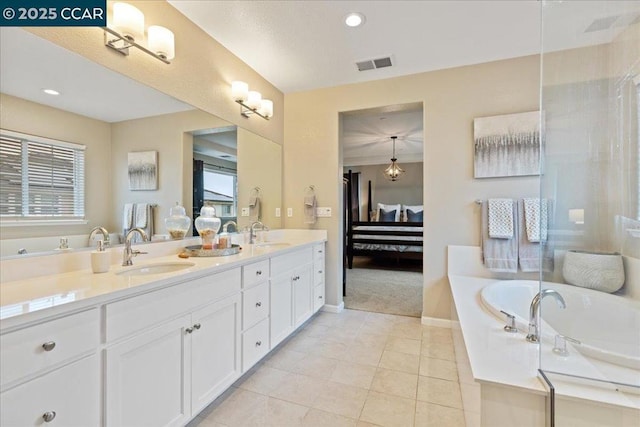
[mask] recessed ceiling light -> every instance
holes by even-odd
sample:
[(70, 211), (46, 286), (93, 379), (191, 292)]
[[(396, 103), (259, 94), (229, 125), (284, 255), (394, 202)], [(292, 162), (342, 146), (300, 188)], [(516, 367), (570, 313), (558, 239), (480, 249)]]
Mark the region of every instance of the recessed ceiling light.
[(359, 13), (349, 13), (345, 18), (345, 24), (350, 27), (357, 27), (365, 23), (365, 17), (363, 14)]
[(60, 93), (58, 91), (51, 89), (43, 89), (43, 92), (50, 95), (59, 95)]

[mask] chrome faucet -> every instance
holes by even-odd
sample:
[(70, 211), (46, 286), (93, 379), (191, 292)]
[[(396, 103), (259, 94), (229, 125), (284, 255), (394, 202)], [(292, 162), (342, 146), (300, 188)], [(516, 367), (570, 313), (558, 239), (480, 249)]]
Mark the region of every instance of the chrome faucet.
[(265, 225), (260, 221), (256, 221), (251, 224), (250, 231), (250, 237), (249, 244), (253, 244), (255, 243), (256, 235), (256, 226), (258, 226), (263, 230), (265, 229)]
[(131, 228), (127, 233), (125, 237), (123, 256), (123, 261), (122, 266), (129, 266), (133, 265), (132, 261), (132, 257), (136, 256), (140, 254), (146, 254), (146, 252), (142, 252), (138, 250), (132, 250), (131, 245), (131, 240), (135, 232), (139, 233), (143, 240), (143, 241), (147, 241), (148, 239), (146, 232), (140, 228)]
[(525, 339), (529, 342), (534, 343), (538, 343), (540, 339), (539, 335), (540, 313), (540, 304), (546, 296), (553, 296), (555, 299), (559, 307), (566, 308), (566, 304), (564, 299), (557, 291), (550, 289), (544, 289), (534, 296), (531, 303), (530, 308), (529, 328), (529, 332)]
[(90, 231), (89, 238), (89, 242), (91, 245), (91, 239), (94, 233), (96, 232), (100, 232), (103, 236), (103, 245), (106, 247), (110, 246), (110, 240), (109, 233), (106, 229), (106, 228), (100, 226), (96, 226)]
[(238, 227), (236, 222), (232, 220), (228, 221), (223, 225), (223, 232), (228, 232), (228, 226), (231, 225), (233, 226), (235, 231), (237, 232), (238, 231)]

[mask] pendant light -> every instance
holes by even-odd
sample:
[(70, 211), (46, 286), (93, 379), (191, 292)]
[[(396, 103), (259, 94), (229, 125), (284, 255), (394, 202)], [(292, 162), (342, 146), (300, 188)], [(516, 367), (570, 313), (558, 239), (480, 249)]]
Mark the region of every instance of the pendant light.
[(391, 163), (383, 172), (386, 179), (390, 181), (397, 181), (402, 175), (405, 171), (396, 163), (397, 159), (395, 156), (395, 143), (398, 136), (391, 136), (393, 143), (393, 154), (391, 159)]

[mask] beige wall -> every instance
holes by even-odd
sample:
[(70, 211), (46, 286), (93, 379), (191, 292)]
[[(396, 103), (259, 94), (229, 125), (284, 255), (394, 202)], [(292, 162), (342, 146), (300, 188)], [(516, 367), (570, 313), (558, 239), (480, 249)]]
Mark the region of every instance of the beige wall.
[(251, 225), (250, 218), (240, 216), (242, 207), (248, 207), (248, 205), (252, 190), (256, 187), (260, 187), (261, 205), (261, 221), (270, 228), (282, 228), (281, 217), (275, 217), (275, 207), (281, 207), (282, 195), (282, 147), (264, 138), (243, 129), (238, 129), (238, 140), (237, 153), (239, 161), (238, 166), (238, 227)]
[(95, 226), (105, 226), (109, 230), (113, 230), (110, 195), (112, 191), (111, 180), (111, 127), (108, 123), (71, 113), (4, 94), (0, 94), (0, 126), (5, 129), (43, 137), (86, 145), (85, 160), (86, 174), (85, 201), (87, 225), (9, 227), (3, 227), (0, 235), (0, 239), (9, 239), (48, 236), (63, 236), (88, 233)]
[[(285, 96), (284, 183), (284, 207), (295, 206), (306, 185), (315, 184), (320, 205), (333, 207), (334, 217), (319, 219), (317, 228), (327, 228), (329, 238), (327, 256), (327, 303), (337, 305), (342, 302), (341, 284), (342, 280), (341, 234), (342, 176), (339, 112), (422, 101), (424, 110), (424, 180), (425, 232), (423, 316), (450, 319), (451, 296), (446, 276), (446, 248), (448, 244), (477, 245), (479, 241), (479, 210), (473, 200), (491, 197), (520, 197), (538, 194), (538, 177), (526, 177), (477, 180), (473, 178), (473, 118), (478, 117), (537, 110), (539, 106), (539, 56), (521, 58), (418, 74), (404, 77), (291, 94)], [(304, 227), (300, 210), (294, 210), (294, 218), (285, 218), (286, 228)]]
[(372, 197), (372, 205), (371, 210), (376, 210), (377, 203), (390, 204), (417, 205), (422, 205), (423, 189), (423, 163), (404, 163), (399, 159), (399, 165), (406, 171), (400, 180), (393, 182), (385, 179), (382, 172), (387, 168), (389, 164), (344, 167), (345, 174), (350, 170), (353, 172), (360, 172), (359, 182), (360, 192), (360, 218), (363, 222), (367, 220), (367, 209), (369, 209), (367, 204), (368, 182), (371, 181)]
[[(129, 2), (144, 12), (146, 25), (163, 25), (175, 33), (176, 55), (171, 64), (167, 65), (135, 49), (131, 50), (130, 56), (124, 56), (104, 46), (103, 29), (92, 27), (32, 27), (27, 30), (104, 66), (152, 87), (178, 99), (281, 144), (283, 139), (283, 94), (266, 80), (165, 1), (134, 0)], [(264, 97), (274, 101), (274, 117), (269, 121), (258, 118), (245, 119), (239, 115), (240, 106), (231, 100), (230, 85), (233, 80), (246, 81), (252, 89), (260, 91)], [(113, 2), (108, 0), (108, 9), (112, 7)]]
[[(114, 230), (122, 230), (123, 207), (125, 203), (154, 203), (158, 205), (154, 216), (157, 234), (166, 234), (164, 220), (169, 214), (169, 209), (179, 201), (185, 208), (189, 217), (193, 218), (192, 212), (193, 138), (189, 132), (196, 130), (228, 126), (229, 123), (214, 116), (199, 110), (190, 111), (120, 122), (112, 124), (112, 138), (113, 204), (110, 215), (117, 219)], [(129, 191), (127, 167), (128, 152), (158, 150), (158, 191)]]

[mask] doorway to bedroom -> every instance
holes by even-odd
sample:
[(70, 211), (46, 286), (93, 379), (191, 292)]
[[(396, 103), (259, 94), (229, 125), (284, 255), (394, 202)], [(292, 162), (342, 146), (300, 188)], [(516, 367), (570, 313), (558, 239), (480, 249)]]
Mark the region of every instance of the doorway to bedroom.
[(345, 308), (374, 312), (417, 317), (421, 317), (423, 304), (423, 223), (425, 219), (423, 208), (423, 114), (421, 102), (341, 113), (344, 205), (343, 218), (343, 291)]

